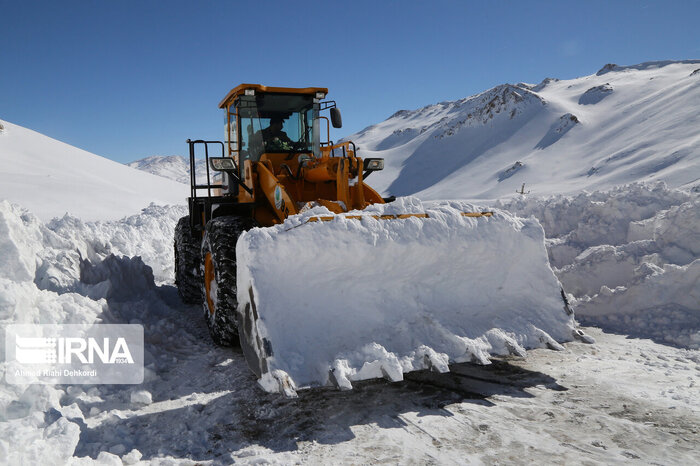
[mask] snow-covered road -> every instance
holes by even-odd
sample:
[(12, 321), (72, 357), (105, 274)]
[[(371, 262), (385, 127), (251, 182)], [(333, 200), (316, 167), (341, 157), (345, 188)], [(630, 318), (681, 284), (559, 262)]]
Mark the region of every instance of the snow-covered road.
[[(591, 327), (584, 330), (597, 340), (596, 344), (568, 343), (563, 351), (535, 350), (522, 358), (496, 359), (491, 366), (453, 365), (450, 373), (415, 372), (396, 384), (380, 380), (359, 382), (348, 392), (325, 389), (300, 391), (297, 400), (266, 393), (257, 384), (240, 351), (212, 344), (199, 308), (182, 304), (172, 283), (172, 235), (175, 224), (186, 208), (151, 206), (137, 215), (117, 221), (85, 222), (69, 216), (44, 223), (17, 206), (0, 201), (0, 323), (127, 323), (144, 325), (146, 374), (143, 385), (16, 385), (0, 382), (0, 464), (185, 464), (275, 463), (349, 464), (386, 463), (414, 464), (571, 463), (608, 463), (700, 464), (700, 363), (697, 292), (699, 253), (696, 249), (697, 194), (635, 185), (606, 193), (520, 202), (513, 210), (539, 217), (547, 233), (550, 257), (561, 279), (576, 288), (575, 303), (586, 312), (586, 319), (609, 330), (608, 320), (613, 319), (616, 335)], [(689, 319), (680, 329), (666, 310), (684, 310)], [(638, 313), (631, 304), (647, 300), (651, 307)], [(598, 309), (614, 309), (617, 302), (622, 313), (601, 315)], [(594, 284), (592, 278), (611, 286)], [(662, 287), (667, 292), (653, 296)]]
[[(151, 313), (154, 322), (168, 317), (170, 332), (161, 327), (156, 335), (147, 331), (148, 366), (153, 372), (143, 386), (99, 386), (85, 394), (77, 387), (69, 388), (63, 404), (77, 403), (85, 419), (74, 455), (108, 460), (107, 450), (123, 455), (136, 448), (144, 461), (163, 462), (165, 458), (187, 459), (196, 462), (306, 463), (319, 464), (347, 463), (363, 464), (388, 462), (405, 464), (530, 463), (545, 459), (565, 463), (638, 461), (661, 464), (692, 464), (700, 461), (700, 406), (700, 356), (695, 352), (660, 345), (647, 340), (630, 339), (591, 328), (585, 330), (597, 338), (597, 345), (569, 343), (564, 351), (534, 350), (525, 358), (499, 360), (490, 366), (455, 365), (449, 374), (422, 372), (408, 374), (404, 383), (364, 382), (348, 393), (327, 389), (300, 392), (299, 399), (288, 399), (261, 391), (239, 351), (214, 347), (207, 337), (206, 325), (192, 316), (199, 310), (178, 306), (174, 289), (166, 285), (157, 291), (162, 301), (138, 310)], [(129, 401), (131, 392), (146, 389), (153, 395), (153, 404), (143, 405)]]

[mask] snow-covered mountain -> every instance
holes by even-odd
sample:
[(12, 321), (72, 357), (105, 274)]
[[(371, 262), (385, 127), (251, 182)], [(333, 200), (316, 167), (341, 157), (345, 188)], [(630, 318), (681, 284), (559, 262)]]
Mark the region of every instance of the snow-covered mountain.
[(160, 204), (184, 204), (189, 192), (187, 186), (137, 170), (77, 148), (9, 122), (0, 120), (0, 198), (19, 203), (44, 220), (63, 215), (68, 212), (85, 220), (106, 219), (115, 219), (136, 213), (153, 202)]
[(368, 183), (387, 194), (400, 195), (414, 194), (424, 199), (493, 199), (512, 195), (523, 185), (534, 194), (575, 194), (583, 190), (604, 189), (636, 181), (664, 180), (671, 187), (689, 187), (700, 183), (700, 60), (645, 63), (633, 66), (607, 65), (595, 74), (571, 80), (546, 79), (536, 85), (522, 83), (502, 85), (462, 100), (440, 103), (411, 111), (398, 111), (388, 119), (348, 137), (361, 147), (360, 156), (385, 158), (385, 171), (373, 174)]
[[(127, 166), (141, 170), (156, 175), (189, 185), (190, 183), (190, 168), (189, 159), (182, 156), (174, 155), (172, 156), (152, 156), (128, 163)], [(205, 178), (205, 165), (203, 159), (196, 159), (195, 172), (199, 180)]]
[[(474, 96), (455, 101), (443, 102), (415, 110), (400, 110), (386, 120), (347, 137), (361, 147), (361, 157), (384, 157), (385, 171), (374, 173), (368, 183), (388, 196), (416, 195), (423, 199), (494, 199), (511, 196), (525, 184), (525, 190), (538, 195), (575, 194), (584, 190), (607, 189), (632, 182), (664, 180), (671, 187), (700, 186), (700, 79), (700, 60), (651, 62), (630, 66), (606, 65), (595, 74), (569, 80), (547, 78), (537, 85), (522, 83), (501, 85)], [(179, 156), (155, 156), (132, 162), (129, 166), (189, 184), (189, 161)]]

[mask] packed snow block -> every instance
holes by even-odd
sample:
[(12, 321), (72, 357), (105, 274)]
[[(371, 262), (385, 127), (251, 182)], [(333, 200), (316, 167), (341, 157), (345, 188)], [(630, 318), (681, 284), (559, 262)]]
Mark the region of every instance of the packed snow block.
[(700, 223), (700, 198), (695, 198), (690, 201), (660, 212), (650, 218), (630, 223), (627, 238), (628, 242), (648, 239), (654, 241), (662, 255), (665, 259), (678, 265), (684, 265), (700, 257), (700, 232), (697, 227)]
[[(400, 381), (404, 372), (422, 369), (446, 371), (448, 362), (489, 362), (489, 355), (524, 354), (524, 349), (551, 346), (551, 340), (571, 341), (574, 322), (561, 299), (560, 285), (548, 263), (543, 229), (535, 218), (521, 219), (497, 210), (493, 217), (467, 218), (460, 213), (477, 211), (473, 205), (455, 202), (434, 205), (428, 210), (415, 201), (373, 207), (372, 211), (352, 212), (347, 215), (362, 215), (360, 220), (336, 214), (329, 222), (309, 222), (310, 217), (333, 215), (321, 207), (288, 219), (284, 224), (269, 228), (257, 228), (244, 233), (237, 242), (238, 322), (242, 340), (247, 339), (256, 350), (260, 365), (255, 369), (267, 391), (281, 391), (291, 383), (299, 387), (332, 384), (348, 389), (352, 381), (380, 377)], [(395, 213), (389, 209), (428, 212), (429, 218), (377, 220), (370, 214)]]
[(137, 464), (141, 459), (143, 455), (140, 451), (136, 449), (132, 449), (129, 453), (122, 456), (121, 458), (122, 462), (124, 465), (128, 465)]
[(586, 296), (577, 302), (577, 313), (588, 323), (600, 326), (609, 331), (616, 331), (635, 336), (651, 337), (692, 349), (700, 349), (700, 282), (700, 258), (684, 266), (666, 264), (660, 267), (653, 264), (645, 263), (638, 267), (634, 279), (625, 285), (612, 288), (604, 286), (599, 293), (591, 297)]
[(61, 417), (47, 426), (44, 413), (36, 413), (30, 416), (19, 419), (8, 420), (0, 424), (0, 454), (3, 464), (14, 465), (67, 464), (73, 455), (80, 438), (80, 426)]
[(145, 390), (138, 390), (130, 393), (130, 400), (132, 404), (140, 404), (147, 405), (153, 403), (152, 395), (149, 391)]
[(36, 255), (42, 246), (42, 235), (39, 222), (34, 216), (17, 205), (1, 199), (0, 204), (0, 277), (19, 282), (32, 280), (36, 269)]

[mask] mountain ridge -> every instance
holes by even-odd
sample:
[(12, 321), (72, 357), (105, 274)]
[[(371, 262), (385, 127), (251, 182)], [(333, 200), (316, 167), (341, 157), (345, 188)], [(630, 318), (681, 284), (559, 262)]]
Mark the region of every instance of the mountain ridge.
[[(361, 147), (361, 157), (384, 157), (387, 170), (372, 177), (373, 186), (386, 194), (401, 195), (414, 194), (426, 199), (462, 198), (489, 199), (511, 196), (524, 182), (534, 187), (537, 194), (575, 193), (583, 190), (604, 189), (631, 182), (665, 180), (673, 187), (690, 187), (700, 179), (700, 153), (694, 128), (700, 123), (696, 109), (700, 107), (700, 73), (694, 74), (698, 60), (651, 62), (627, 66), (607, 65), (602, 68), (606, 72), (568, 80), (546, 78), (538, 84), (504, 84), (467, 98), (394, 113), (391, 117), (347, 137)], [(505, 91), (529, 98), (498, 99)], [(518, 172), (506, 178), (503, 172), (520, 163)], [(468, 118), (480, 114), (487, 118)]]
[[(586, 190), (605, 189), (634, 182), (664, 180), (672, 187), (691, 188), (700, 182), (700, 150), (695, 128), (700, 127), (700, 60), (665, 60), (622, 66), (607, 64), (594, 74), (567, 80), (549, 77), (536, 84), (502, 84), (474, 95), (453, 101), (444, 101), (412, 110), (398, 110), (385, 120), (369, 126), (343, 139), (355, 141), (361, 157), (381, 157), (385, 159), (385, 170), (374, 174), (369, 184), (386, 195), (416, 195), (425, 199), (495, 199), (513, 196), (524, 182), (534, 195), (571, 194)], [(189, 175), (172, 174), (154, 157), (130, 163), (141, 164), (151, 172), (189, 183)], [(175, 163), (162, 158), (163, 165)]]

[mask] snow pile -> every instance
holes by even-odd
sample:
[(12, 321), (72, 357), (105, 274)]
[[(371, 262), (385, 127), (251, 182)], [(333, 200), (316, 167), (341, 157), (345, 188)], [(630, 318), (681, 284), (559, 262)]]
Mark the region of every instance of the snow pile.
[(700, 229), (700, 196), (696, 193), (668, 189), (662, 182), (652, 185), (637, 184), (604, 192), (584, 193), (574, 197), (556, 196), (546, 199), (522, 198), (502, 205), (506, 208), (521, 215), (534, 215), (541, 221), (546, 233), (551, 262), (566, 291), (576, 296), (574, 303), (577, 316), (582, 322), (625, 334), (655, 338), (661, 341), (690, 348), (700, 349)]
[[(466, 218), (459, 213), (479, 211), (476, 206), (461, 202), (441, 203), (426, 208), (417, 198), (402, 198), (391, 204), (374, 206), (353, 215), (362, 215), (361, 221), (338, 215), (328, 222), (307, 222), (310, 217), (333, 215), (319, 206), (270, 229), (254, 229), (242, 235), (237, 245), (239, 326), (253, 323), (250, 337), (264, 344), (267, 361), (261, 370), (282, 381), (287, 376), (300, 387), (333, 382), (348, 389), (351, 381), (384, 376), (392, 380), (402, 380), (402, 373), (431, 367), (442, 372), (449, 362), (489, 363), (489, 355), (524, 354), (526, 348), (560, 347), (556, 341), (570, 341), (573, 336), (573, 316), (567, 313), (558, 282), (547, 261), (542, 228), (535, 219), (520, 219), (498, 210), (492, 218)], [(429, 218), (378, 220), (370, 215), (428, 212)], [(261, 381), (266, 390), (280, 390), (267, 376)]]
[(89, 323), (103, 310), (99, 298), (139, 297), (139, 292), (151, 289), (155, 282), (173, 282), (172, 234), (177, 220), (186, 213), (186, 208), (179, 206), (164, 207), (152, 205), (136, 215), (117, 221), (84, 222), (68, 215), (45, 224), (20, 206), (0, 200), (0, 255), (4, 258), (0, 263), (0, 318), (5, 323)]
[(549, 248), (552, 265), (559, 268), (589, 247), (606, 244), (619, 245), (626, 242), (631, 222), (652, 218), (656, 213), (691, 200), (694, 196), (686, 192), (668, 188), (662, 183), (650, 184), (634, 184), (613, 189), (609, 191), (584, 192), (575, 196), (560, 195), (543, 198), (533, 196), (519, 197), (515, 199), (498, 203), (497, 205), (523, 216), (533, 215), (539, 219), (550, 241)]
[(132, 257), (139, 256), (152, 268), (156, 283), (172, 283), (174, 279), (173, 264), (173, 235), (174, 227), (179, 219), (187, 214), (187, 206), (159, 206), (152, 203), (138, 214), (129, 216), (117, 221), (106, 221), (84, 222), (77, 218), (68, 216), (50, 221), (45, 227), (72, 242), (82, 257), (94, 261), (99, 261), (110, 254)]
[(131, 403), (146, 404), (152, 404), (152, 394), (145, 390), (138, 390), (131, 393), (130, 396)]
[[(103, 310), (101, 304), (79, 295), (62, 295), (38, 289), (33, 282), (40, 254), (45, 244), (61, 245), (60, 239), (52, 235), (35, 217), (3, 200), (0, 204), (0, 254), (4, 259), (0, 264), (0, 321), (3, 326), (13, 323), (86, 323), (94, 321), (97, 315)], [(44, 385), (23, 386), (6, 384), (4, 377), (0, 389), (0, 442), (0, 456), (10, 464), (49, 464), (66, 461), (72, 456), (79, 439), (80, 427), (62, 416), (60, 398), (65, 394), (60, 388)], [(0, 337), (0, 350), (4, 354), (4, 331)], [(2, 362), (3, 376), (7, 363)], [(51, 411), (54, 416), (46, 416)]]
[(0, 198), (19, 203), (45, 221), (68, 212), (85, 220), (109, 219), (115, 220), (138, 211), (153, 202), (160, 204), (184, 204), (189, 189), (181, 184), (133, 169), (121, 164), (95, 155), (22, 127), (0, 120), (5, 129), (0, 135)]
[[(168, 207), (148, 206), (142, 213), (119, 221), (83, 222), (76, 218), (67, 216), (45, 224), (20, 206), (0, 200), (0, 325), (37, 323), (44, 324), (89, 324), (99, 322), (130, 322), (136, 315), (119, 315), (117, 307), (107, 305), (110, 300), (140, 300), (154, 289), (154, 272), (141, 258), (152, 264), (159, 281), (172, 281), (172, 237), (175, 223), (185, 210), (182, 206)], [(72, 456), (79, 440), (82, 415), (76, 403), (62, 404), (61, 400), (68, 395), (65, 387), (44, 385), (8, 385), (3, 378), (0, 388), (0, 456), (10, 464), (51, 464), (64, 463)], [(4, 355), (4, 331), (0, 336), (0, 351)], [(137, 401), (145, 403), (147, 398), (141, 395)], [(124, 254), (135, 256), (139, 251), (142, 257), (125, 257)], [(3, 362), (1, 367), (3, 376), (7, 365)], [(136, 313), (140, 306), (130, 306)]]

